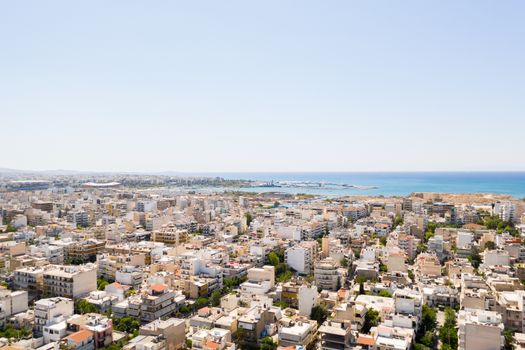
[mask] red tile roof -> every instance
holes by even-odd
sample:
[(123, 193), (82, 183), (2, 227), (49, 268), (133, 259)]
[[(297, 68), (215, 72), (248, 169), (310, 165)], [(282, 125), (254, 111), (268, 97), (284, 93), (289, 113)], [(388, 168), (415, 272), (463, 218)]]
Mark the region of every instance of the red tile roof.
[(154, 284), (152, 285), (151, 286), (151, 290), (155, 291), (156, 292), (162, 292), (166, 290), (167, 286), (163, 284)]
[(78, 344), (79, 343), (88, 339), (93, 336), (93, 332), (86, 329), (83, 329), (70, 335), (65, 338), (69, 340), (71, 340)]

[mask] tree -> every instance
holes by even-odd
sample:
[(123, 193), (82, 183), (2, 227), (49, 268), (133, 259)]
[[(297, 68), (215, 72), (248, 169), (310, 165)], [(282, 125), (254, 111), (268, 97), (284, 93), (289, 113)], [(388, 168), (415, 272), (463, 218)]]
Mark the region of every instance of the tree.
[(267, 257), (269, 264), (276, 267), (279, 265), (280, 261), (278, 255), (274, 252), (270, 252)]
[(484, 249), (493, 250), (497, 247), (495, 247), (495, 243), (492, 241), (487, 241), (484, 246), (486, 248)]
[(27, 328), (15, 329), (12, 324), (8, 324), (0, 330), (0, 338), (5, 338), (9, 339), (13, 338), (20, 339), (28, 336), (32, 334), (31, 330)]
[(83, 314), (90, 313), (94, 313), (98, 311), (96, 307), (95, 306), (84, 299), (79, 299), (78, 301), (77, 299), (76, 306), (75, 304), (78, 313)]
[(387, 238), (385, 237), (381, 237), (379, 240), (381, 245), (384, 246), (386, 246), (387, 240)]
[(481, 263), (481, 257), (477, 249), (476, 248), (472, 248), (472, 252), (470, 256), (468, 256), (468, 259), (471, 263), (473, 267), (477, 269)]
[(195, 309), (197, 309), (197, 310), (208, 305), (209, 303), (209, 299), (205, 297), (201, 297), (197, 298), (194, 304)]
[(368, 333), (372, 327), (374, 327), (378, 325), (380, 321), (379, 312), (373, 309), (369, 309), (366, 313), (365, 316), (365, 320), (363, 324), (363, 328), (362, 329), (363, 333)]
[(98, 280), (97, 278), (97, 288), (99, 291), (103, 291), (104, 290), (106, 286), (110, 284), (108, 281), (99, 278)]
[(505, 329), (503, 333), (504, 339), (504, 350), (510, 350), (514, 349), (514, 341), (515, 343), (514, 335), (512, 331), (508, 329)]
[(322, 306), (321, 305), (317, 305), (312, 308), (312, 309), (310, 317), (311, 320), (315, 320), (320, 325), (326, 320), (329, 314), (327, 310)]
[(191, 314), (191, 309), (188, 305), (184, 305), (179, 308), (179, 312), (183, 315), (187, 315)]
[(359, 284), (359, 295), (364, 295), (365, 293), (364, 282), (361, 281)]
[(414, 283), (415, 281), (415, 276), (413, 271), (412, 270), (408, 270), (408, 276)]
[(434, 333), (430, 331), (428, 331), (420, 338), (418, 343), (423, 345), (424, 347), (429, 348), (433, 348), (434, 342)]
[(215, 307), (220, 305), (220, 301), (222, 296), (220, 291), (219, 290), (215, 290), (211, 295), (210, 300), (211, 305)]
[(427, 242), (430, 238), (434, 236), (434, 232), (430, 231), (427, 231), (424, 236), (424, 241)]
[(266, 337), (262, 339), (260, 345), (260, 350), (273, 350), (277, 349), (277, 344), (274, 342), (272, 337)]
[(127, 317), (115, 318), (112, 319), (113, 323), (113, 328), (117, 330), (117, 331), (126, 332), (131, 334), (137, 331), (140, 327), (140, 321), (132, 317), (126, 316)]
[(5, 230), (6, 233), (16, 232), (17, 231), (16, 227), (12, 226), (14, 225), (8, 224)]
[(283, 301), (277, 301), (273, 303), (273, 305), (282, 309), (288, 308), (289, 306), (289, 304), (287, 302)]
[(345, 268), (349, 267), (348, 266), (348, 262), (349, 263), (347, 258), (345, 257), (343, 257), (340, 261), (340, 265)]
[(191, 349), (192, 347), (192, 340), (188, 338), (185, 341), (185, 345), (187, 349)]
[(456, 350), (458, 347), (458, 338), (456, 326), (456, 314), (453, 308), (445, 308), (445, 321), (443, 325), (439, 331), (439, 338), (442, 344), (443, 344), (442, 349), (449, 349)]
[(401, 216), (397, 215), (396, 215), (393, 222), (392, 229), (394, 229), (398, 226), (403, 224), (403, 218)]
[(244, 276), (240, 278), (238, 277), (225, 277), (223, 281), (224, 286), (230, 289), (230, 290), (235, 288), (239, 286), (242, 283), (247, 280), (247, 276)]
[(429, 331), (434, 330), (437, 324), (437, 313), (436, 309), (433, 308), (426, 305), (423, 305), (422, 310), (422, 315), (420, 333), (424, 334)]
[(433, 222), (428, 222), (427, 227), (427, 231), (429, 231), (433, 233), (435, 233), (437, 226), (438, 226), (437, 223)]
[(388, 272), (388, 268), (385, 264), (384, 265), (381, 261), (379, 265), (379, 271), (383, 273), (384, 273)]
[(252, 213), (246, 213), (245, 215), (247, 222), (247, 223), (248, 228), (253, 220), (253, 218), (251, 214)]
[(419, 343), (415, 343), (417, 344), (414, 344), (414, 350), (432, 350), (432, 347), (428, 347), (423, 344)]
[(392, 297), (392, 295), (389, 291), (385, 290), (381, 290), (380, 292), (379, 290), (378, 296), (383, 297), (388, 297), (388, 298)]

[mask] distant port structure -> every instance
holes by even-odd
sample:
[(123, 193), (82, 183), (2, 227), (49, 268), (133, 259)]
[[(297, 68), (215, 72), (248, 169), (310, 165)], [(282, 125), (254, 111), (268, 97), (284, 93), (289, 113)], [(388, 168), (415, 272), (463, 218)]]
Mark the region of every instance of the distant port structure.
[(122, 183), (116, 182), (105, 182), (101, 183), (97, 182), (87, 182), (82, 184), (82, 187), (87, 188), (116, 188), (120, 186), (121, 184)]

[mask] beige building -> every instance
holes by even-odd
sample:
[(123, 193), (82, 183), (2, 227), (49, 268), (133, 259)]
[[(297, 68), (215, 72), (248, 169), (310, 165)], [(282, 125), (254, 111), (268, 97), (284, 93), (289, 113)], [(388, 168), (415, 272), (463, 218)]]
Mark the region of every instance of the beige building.
[(314, 274), (315, 282), (316, 286), (324, 290), (336, 291), (340, 285), (339, 280), (339, 275), (337, 269), (337, 265), (335, 261), (331, 257), (315, 263)]
[(422, 253), (417, 256), (416, 262), (415, 267), (416, 265), (416, 270), (420, 276), (431, 277), (436, 277), (441, 276), (441, 265), (439, 260), (437, 256), (433, 254)]
[(179, 349), (183, 347), (185, 342), (185, 321), (180, 319), (170, 318), (166, 320), (157, 319), (139, 328), (139, 334), (141, 335), (154, 336), (158, 335), (162, 335), (166, 338), (167, 350), (174, 350)]
[(45, 295), (50, 296), (59, 296), (69, 298), (75, 298), (87, 295), (92, 291), (97, 290), (97, 276), (96, 265), (90, 264), (75, 266), (68, 266), (56, 265), (51, 268), (46, 270), (43, 275), (43, 287)]

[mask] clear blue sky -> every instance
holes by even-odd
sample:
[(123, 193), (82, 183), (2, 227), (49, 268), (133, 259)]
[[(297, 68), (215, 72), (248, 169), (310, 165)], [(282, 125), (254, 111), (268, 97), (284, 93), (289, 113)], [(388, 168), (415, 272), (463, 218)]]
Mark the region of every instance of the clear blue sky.
[(389, 171), (434, 170), (525, 170), (525, 1), (282, 1), (34, 1), (3, 1), (0, 6), (0, 122), (1, 146), (0, 167), (27, 169), (60, 169), (117, 171)]

